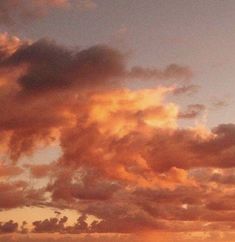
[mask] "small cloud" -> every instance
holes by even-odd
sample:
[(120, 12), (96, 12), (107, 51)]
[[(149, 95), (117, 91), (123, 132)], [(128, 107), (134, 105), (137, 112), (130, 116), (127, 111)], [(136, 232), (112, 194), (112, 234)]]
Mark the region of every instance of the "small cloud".
[(184, 94), (191, 95), (197, 92), (198, 92), (198, 91), (200, 87), (201, 86), (190, 84), (192, 85), (185, 85), (178, 87), (173, 90), (173, 94), (176, 95), (180, 95)]
[(211, 105), (213, 109), (218, 109), (223, 108), (229, 105), (228, 100), (224, 99), (222, 99), (214, 98), (212, 101)]
[(188, 105), (185, 111), (179, 113), (178, 118), (185, 119), (191, 119), (195, 118), (201, 114), (205, 109), (205, 105), (201, 104), (190, 104), (192, 105)]

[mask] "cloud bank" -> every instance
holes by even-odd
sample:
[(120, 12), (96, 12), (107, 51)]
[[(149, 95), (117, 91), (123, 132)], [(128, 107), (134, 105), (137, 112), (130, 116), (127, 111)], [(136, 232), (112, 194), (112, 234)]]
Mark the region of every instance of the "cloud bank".
[[(171, 64), (164, 69), (140, 67), (128, 67), (127, 55), (108, 46), (100, 45), (90, 47), (86, 49), (69, 49), (59, 45), (53, 41), (43, 39), (30, 43), (4, 34), (0, 39), (0, 132), (1, 156), (6, 157), (0, 164), (0, 187), (1, 195), (0, 206), (2, 210), (27, 206), (37, 206), (60, 209), (75, 209), (81, 214), (73, 225), (68, 224), (67, 216), (56, 217), (33, 221), (31, 233), (58, 233), (63, 234), (100, 233), (131, 234), (157, 231), (173, 233), (209, 231), (233, 231), (235, 222), (234, 203), (233, 173), (235, 164), (235, 124), (221, 124), (211, 129), (201, 126), (179, 127), (178, 119), (194, 119), (203, 113), (206, 108), (204, 104), (189, 104), (185, 111), (180, 111), (179, 105), (168, 100), (168, 96), (188, 95), (196, 86), (190, 82), (193, 73), (188, 67)], [(20, 164), (22, 157), (33, 155), (38, 149), (55, 144), (61, 148), (63, 155), (47, 164), (35, 164), (31, 162), (24, 166)], [(0, 223), (0, 233), (22, 232), (22, 228), (13, 221)], [(149, 80), (156, 82), (155, 88), (131, 88), (137, 79), (147, 84)], [(20, 175), (27, 174), (32, 179), (44, 181), (42, 187), (31, 186), (29, 181)], [(7, 182), (2, 177), (9, 177)]]

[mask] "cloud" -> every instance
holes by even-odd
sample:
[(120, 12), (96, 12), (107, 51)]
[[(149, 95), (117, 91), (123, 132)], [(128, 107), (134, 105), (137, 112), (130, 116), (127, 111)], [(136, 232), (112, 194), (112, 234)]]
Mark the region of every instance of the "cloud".
[(15, 208), (19, 207), (30, 206), (36, 204), (38, 205), (44, 201), (44, 194), (42, 189), (33, 189), (24, 181), (23, 181), (17, 180), (19, 181), (11, 182), (0, 182), (0, 189), (1, 195), (0, 206), (0, 210)]
[[(40, 40), (33, 43), (16, 40), (17, 45), (14, 45), (14, 50), (9, 51), (12, 42), (11, 38), (4, 34), (2, 40), (3, 49), (0, 66), (3, 81), (0, 91), (1, 112), (0, 127), (2, 133), (4, 133), (4, 142), (8, 144), (10, 155), (13, 160), (17, 160), (21, 154), (30, 154), (35, 146), (40, 145), (43, 140), (47, 144), (54, 140), (56, 131), (60, 128), (70, 126), (76, 119), (75, 109), (79, 109), (84, 113), (86, 107), (85, 100), (89, 99), (89, 103), (93, 102), (92, 99), (99, 98), (94, 92), (100, 91), (102, 97), (102, 91), (108, 100), (111, 96), (107, 91), (114, 88), (113, 95), (117, 96), (119, 91), (124, 100), (128, 98), (128, 91), (125, 91), (121, 88), (124, 82), (129, 75), (126, 65), (126, 58), (124, 54), (107, 46), (94, 46), (84, 50), (71, 50), (58, 45), (54, 41)], [(140, 110), (132, 114), (132, 118), (134, 122), (135, 116), (151, 119), (160, 115), (167, 118), (167, 111), (165, 107), (159, 106), (144, 110)], [(174, 72), (172, 67), (167, 69), (171, 76), (176, 72), (176, 79), (180, 68), (179, 65)], [(146, 91), (146, 95), (143, 91), (142, 98), (148, 94), (154, 95), (154, 91)], [(175, 112), (172, 104), (168, 108)], [(120, 98), (120, 105), (122, 101)]]
[(212, 104), (211, 105), (213, 109), (217, 110), (218, 109), (223, 108), (229, 105), (229, 103), (228, 98), (219, 99), (217, 98), (213, 98), (212, 102), (211, 100)]
[(2, 66), (11, 68), (12, 67), (26, 65), (27, 69), (26, 73), (19, 78), (18, 82), (23, 91), (36, 92), (59, 89), (64, 89), (79, 85), (79, 87), (93, 85), (108, 85), (111, 78), (114, 78), (122, 75), (124, 71), (124, 58), (121, 53), (106, 46), (96, 46), (83, 50), (77, 52), (73, 52), (63, 47), (59, 46), (55, 42), (44, 40), (40, 40), (30, 45), (24, 45), (19, 48), (9, 57), (2, 61)]
[(5, 223), (1, 223), (0, 221), (0, 234), (3, 233), (11, 233), (16, 232), (18, 228), (18, 224), (14, 222), (11, 220)]
[(188, 105), (186, 110), (182, 112), (179, 113), (178, 117), (184, 119), (190, 119), (198, 117), (205, 109), (205, 105), (201, 104), (190, 104), (192, 105)]
[(17, 176), (18, 175), (22, 173), (24, 171), (19, 167), (5, 164), (2, 162), (0, 162), (0, 178), (3, 177)]
[(178, 87), (175, 88), (173, 92), (174, 95), (189, 94), (189, 95), (194, 93), (198, 91), (199, 90), (199, 86), (197, 85), (191, 84), (189, 85), (185, 85)]
[(217, 173), (215, 173), (211, 174), (210, 178), (210, 182), (211, 181), (227, 185), (231, 185), (235, 184), (235, 175), (232, 173), (234, 172), (232, 168), (230, 172), (230, 170), (229, 168), (227, 172)]
[(132, 67), (132, 68), (129, 73), (129, 76), (132, 78), (144, 79), (149, 78), (147, 79), (166, 80), (171, 80), (171, 79), (175, 80), (190, 81), (193, 75), (192, 70), (188, 67), (180, 66), (176, 64), (172, 64), (168, 66), (163, 70), (162, 70), (155, 68), (144, 68), (140, 66), (138, 66)]
[[(0, 132), (1, 154), (4, 160), (0, 166), (0, 176), (10, 180), (0, 182), (0, 206), (1, 210), (27, 206), (39, 206), (56, 209), (76, 209), (81, 215), (74, 224), (67, 224), (68, 217), (60, 213), (55, 218), (41, 219), (33, 222), (34, 233), (65, 233), (69, 234), (92, 233), (143, 233), (153, 231), (178, 232), (207, 231), (221, 226), (221, 231), (232, 230), (234, 226), (234, 192), (232, 187), (235, 151), (235, 124), (221, 124), (211, 129), (199, 126), (181, 127), (177, 124), (179, 117), (194, 120), (206, 107), (202, 104), (190, 104), (182, 113), (178, 104), (169, 101), (168, 95), (186, 94), (195, 88), (193, 84), (176, 88), (177, 83), (191, 78), (191, 69), (174, 64), (168, 66), (164, 69), (140, 67), (128, 67), (128, 60), (126, 55), (108, 46), (97, 45), (84, 49), (69, 49), (45, 39), (34, 42), (21, 41), (4, 34), (0, 40), (1, 51), (0, 56)], [(30, 156), (41, 147), (55, 145), (61, 149), (61, 157), (48, 163), (43, 161), (31, 162)], [(149, 79), (156, 82), (156, 86), (149, 88), (131, 88), (137, 79), (142, 79), (147, 84)], [(171, 87), (163, 84), (169, 79), (173, 82)], [(22, 233), (27, 227), (26, 225), (17, 232)], [(27, 154), (27, 163), (21, 160)], [(224, 171), (216, 174), (215, 169)]]
[(97, 179), (97, 174), (88, 170), (83, 170), (79, 175), (82, 177), (76, 181), (77, 180), (72, 181), (72, 171), (61, 171), (58, 175), (57, 173), (56, 179), (53, 183), (48, 185), (47, 190), (53, 193), (52, 197), (55, 201), (60, 199), (68, 201), (76, 201), (76, 199), (91, 201), (101, 200), (108, 200), (112, 197), (115, 192), (117, 192), (120, 187), (118, 184), (112, 184), (108, 181), (104, 181), (98, 178)]
[(29, 168), (31, 175), (35, 178), (42, 178), (48, 176), (49, 176), (52, 171), (51, 171), (53, 168), (53, 164), (45, 164), (33, 165), (29, 164), (25, 166), (27, 167), (25, 168)]
[(96, 3), (91, 0), (79, 0), (75, 2), (68, 0), (26, 0), (22, 1), (14, 0), (2, 0), (0, 4), (0, 24), (5, 25), (11, 25), (21, 23), (19, 22), (27, 23), (28, 20), (33, 20), (43, 16), (53, 9), (58, 8), (65, 8), (76, 7), (81, 10), (87, 10), (91, 9), (96, 8)]

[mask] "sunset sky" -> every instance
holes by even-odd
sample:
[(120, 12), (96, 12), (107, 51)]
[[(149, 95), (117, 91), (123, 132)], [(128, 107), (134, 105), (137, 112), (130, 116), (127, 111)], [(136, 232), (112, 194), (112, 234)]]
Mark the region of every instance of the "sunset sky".
[(235, 0), (11, 0), (0, 0), (0, 242), (183, 242), (235, 242), (235, 80)]

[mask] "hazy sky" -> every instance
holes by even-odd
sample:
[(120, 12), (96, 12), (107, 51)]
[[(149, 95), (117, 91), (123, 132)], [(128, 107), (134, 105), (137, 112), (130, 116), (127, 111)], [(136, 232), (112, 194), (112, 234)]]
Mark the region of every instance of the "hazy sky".
[(210, 242), (219, 241), (234, 242), (235, 214), (235, 175), (235, 126), (234, 122), (235, 56), (235, 2), (230, 0), (23, 0), (0, 0), (0, 241), (51, 241), (51, 236), (56, 241), (87, 241), (118, 242), (143, 241), (143, 236), (147, 242), (158, 240), (164, 242), (174, 241), (187, 242), (203, 241)]

